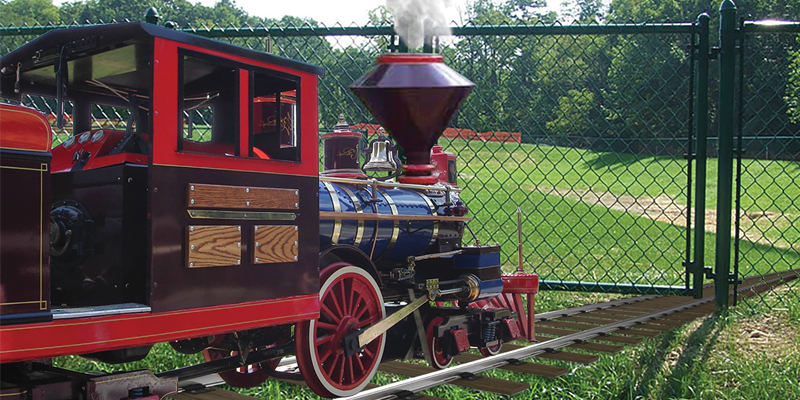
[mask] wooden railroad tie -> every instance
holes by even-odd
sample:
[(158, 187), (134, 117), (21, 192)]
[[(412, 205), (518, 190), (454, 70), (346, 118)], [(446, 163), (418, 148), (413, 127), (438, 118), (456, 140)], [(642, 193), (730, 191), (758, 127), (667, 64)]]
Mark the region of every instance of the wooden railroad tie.
[[(527, 383), (516, 382), (477, 375), (481, 377), (478, 379), (460, 379), (448, 382), (448, 384), (501, 394), (511, 396), (522, 392), (530, 388)], [(414, 377), (438, 371), (433, 368), (422, 365), (406, 363), (397, 361), (389, 361), (379, 365), (379, 370), (382, 372)]]

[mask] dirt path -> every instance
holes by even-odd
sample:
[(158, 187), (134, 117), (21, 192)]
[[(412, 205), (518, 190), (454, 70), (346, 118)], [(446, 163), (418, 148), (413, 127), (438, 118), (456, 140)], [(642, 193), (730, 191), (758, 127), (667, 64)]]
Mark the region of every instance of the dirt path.
[[(666, 195), (661, 195), (655, 198), (643, 196), (619, 195), (609, 192), (573, 189), (545, 188), (537, 188), (536, 190), (544, 194), (555, 195), (592, 205), (600, 205), (610, 209), (616, 210), (682, 227), (686, 227), (686, 218), (687, 206), (678, 203), (672, 198)], [(763, 231), (755, 224), (756, 220), (760, 221), (767, 220), (774, 225), (783, 220), (788, 221), (786, 214), (768, 211), (743, 212), (740, 228), (740, 239), (783, 249), (791, 249), (800, 251), (800, 244), (791, 244), (783, 240), (771, 240), (765, 236)], [(717, 214), (716, 210), (707, 209), (705, 215), (705, 232), (716, 233)], [(694, 215), (692, 215), (692, 228), (694, 228)]]

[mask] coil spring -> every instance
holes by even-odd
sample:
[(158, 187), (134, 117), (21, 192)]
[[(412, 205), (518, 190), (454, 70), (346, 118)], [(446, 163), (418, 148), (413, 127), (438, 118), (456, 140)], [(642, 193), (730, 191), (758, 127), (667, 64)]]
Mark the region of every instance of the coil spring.
[(128, 394), (128, 398), (131, 399), (136, 399), (145, 397), (147, 387), (141, 387), (139, 388), (134, 388), (129, 390)]
[(485, 324), (482, 329), (482, 334), (484, 342), (491, 342), (495, 340), (496, 329), (495, 324)]

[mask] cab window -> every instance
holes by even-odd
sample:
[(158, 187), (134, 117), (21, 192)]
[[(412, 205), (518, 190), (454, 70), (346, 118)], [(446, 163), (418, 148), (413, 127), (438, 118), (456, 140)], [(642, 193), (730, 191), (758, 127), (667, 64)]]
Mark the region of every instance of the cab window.
[(181, 84), (179, 88), (180, 132), (179, 151), (230, 156), (238, 156), (239, 120), (239, 69), (234, 65), (220, 58), (184, 51), (180, 58)]
[(252, 110), (251, 129), (251, 157), (256, 157), (287, 161), (300, 161), (299, 91), (299, 78), (294, 76), (273, 71), (259, 69), (252, 72), (251, 77)]

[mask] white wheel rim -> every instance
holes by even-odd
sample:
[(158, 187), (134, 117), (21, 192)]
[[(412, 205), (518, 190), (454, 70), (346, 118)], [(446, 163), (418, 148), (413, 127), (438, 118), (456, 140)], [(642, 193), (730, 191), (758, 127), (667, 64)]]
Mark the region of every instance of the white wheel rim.
[[(368, 378), (355, 388), (350, 390), (342, 390), (335, 387), (330, 384), (321, 370), (319, 364), (315, 362), (312, 363), (315, 373), (319, 381), (328, 391), (336, 396), (342, 397), (352, 395), (360, 391), (366, 386), (376, 373), (385, 348), (386, 334), (379, 336), (380, 344), (377, 356), (378, 362), (369, 374)], [(320, 289), (320, 301), (322, 300), (322, 296), (327, 290), (330, 285), (339, 277), (348, 273), (355, 273), (364, 276), (368, 280), (375, 290), (380, 304), (384, 304), (382, 295), (379, 287), (377, 283), (371, 275), (361, 268), (353, 266), (347, 266), (337, 270), (325, 281)], [(316, 347), (314, 342), (316, 329), (315, 326), (316, 319), (309, 322), (309, 332), (308, 337), (312, 339), (309, 342), (309, 353), (312, 360), (317, 360)], [(385, 307), (381, 306), (381, 319), (386, 318), (386, 312)]]

